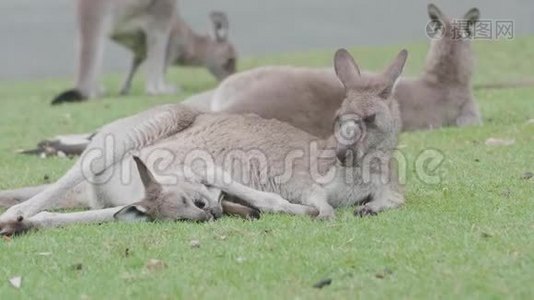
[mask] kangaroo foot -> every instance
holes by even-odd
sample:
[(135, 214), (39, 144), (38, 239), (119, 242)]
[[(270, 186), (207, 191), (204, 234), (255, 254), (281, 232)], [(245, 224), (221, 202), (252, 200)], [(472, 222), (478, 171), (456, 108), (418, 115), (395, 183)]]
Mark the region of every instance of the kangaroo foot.
[(55, 97), (51, 103), (51, 105), (57, 105), (62, 104), (68, 102), (79, 102), (87, 100), (87, 97), (86, 97), (79, 91), (75, 89), (71, 89), (64, 92)]

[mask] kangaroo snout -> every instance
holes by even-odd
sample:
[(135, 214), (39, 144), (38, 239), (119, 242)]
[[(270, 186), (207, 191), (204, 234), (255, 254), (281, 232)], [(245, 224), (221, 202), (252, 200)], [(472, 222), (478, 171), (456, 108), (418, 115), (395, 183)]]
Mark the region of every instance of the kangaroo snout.
[(204, 208), (205, 211), (213, 217), (213, 219), (219, 219), (223, 214), (223, 210), (221, 206), (220, 205), (215, 207)]
[(215, 217), (207, 210), (201, 210), (197, 212), (195, 216), (191, 218), (192, 221), (201, 222), (205, 222), (210, 221), (215, 219)]

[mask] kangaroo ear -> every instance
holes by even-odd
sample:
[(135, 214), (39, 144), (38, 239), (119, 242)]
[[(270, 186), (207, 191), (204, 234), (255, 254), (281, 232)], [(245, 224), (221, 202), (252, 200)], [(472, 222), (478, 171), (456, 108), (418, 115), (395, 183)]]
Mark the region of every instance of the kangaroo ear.
[(349, 52), (345, 49), (339, 49), (335, 54), (334, 61), (334, 65), (337, 76), (345, 87), (347, 89), (355, 86), (360, 77), (360, 71), (358, 66)]
[(476, 8), (472, 8), (465, 14), (464, 18), (467, 22), (465, 30), (470, 34), (472, 33), (472, 30), (477, 22), (479, 21), (480, 17), (480, 11)]
[(402, 49), (391, 64), (390, 65), (385, 71), (384, 74), (390, 81), (393, 85), (395, 83), (402, 73), (404, 67), (407, 59), (408, 53), (407, 49)]
[(479, 20), (480, 16), (480, 11), (476, 8), (472, 8), (465, 14), (464, 19), (473, 24), (477, 22)]
[(441, 25), (441, 21), (445, 20), (445, 16), (436, 5), (435, 5), (431, 3), (429, 5), (428, 3), (427, 9), (429, 17), (432, 21), (439, 22)]
[(213, 26), (213, 33), (215, 37), (215, 38), (218, 42), (222, 42), (226, 41), (228, 37), (229, 27), (229, 22), (226, 13), (219, 11), (214, 11), (210, 13), (210, 18), (212, 22)]
[(402, 49), (399, 53), (393, 62), (388, 67), (383, 73), (389, 83), (386, 87), (380, 94), (380, 98), (387, 99), (391, 95), (396, 82), (402, 73), (404, 67), (407, 59), (408, 53), (406, 49)]
[(129, 222), (144, 221), (149, 221), (150, 219), (148, 215), (147, 214), (147, 209), (143, 206), (140, 204), (132, 204), (134, 205), (130, 205), (123, 208), (119, 211), (114, 214), (114, 217), (116, 220)]
[(156, 180), (153, 175), (139, 157), (135, 156), (133, 156), (133, 158), (136, 163), (138, 171), (144, 187), (145, 189), (145, 193), (147, 194), (149, 193), (153, 193), (161, 191), (161, 186)]

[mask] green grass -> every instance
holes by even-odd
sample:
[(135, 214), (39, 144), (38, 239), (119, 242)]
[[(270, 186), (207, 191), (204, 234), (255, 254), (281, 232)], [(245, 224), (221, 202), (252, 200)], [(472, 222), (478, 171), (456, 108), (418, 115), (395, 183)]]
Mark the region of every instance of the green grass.
[[(11, 240), (0, 241), (0, 299), (81, 299), (150, 298), (155, 299), (238, 298), (397, 299), (459, 298), (500, 299), (504, 298), (529, 299), (534, 298), (534, 180), (520, 179), (523, 173), (534, 170), (534, 125), (527, 125), (527, 120), (534, 118), (534, 88), (480, 90), (475, 92), (484, 113), (485, 126), (461, 129), (455, 128), (403, 134), (401, 142), (405, 146), (402, 150), (411, 161), (406, 191), (407, 205), (399, 210), (387, 212), (373, 218), (354, 218), (349, 210), (339, 210), (335, 221), (320, 222), (301, 217), (266, 215), (254, 223), (230, 218), (207, 224), (176, 223), (83, 225), (31, 233)], [(100, 101), (51, 108), (48, 103), (55, 94), (70, 85), (68, 79), (0, 83), (0, 189), (43, 183), (45, 175), (55, 180), (72, 165), (73, 161), (17, 156), (15, 150), (33, 145), (42, 138), (56, 134), (91, 130), (118, 117), (129, 115), (160, 103), (175, 101), (191, 94), (214, 86), (215, 82), (203, 70), (173, 69), (170, 79), (183, 85), (184, 93), (173, 97), (143, 97), (141, 80), (136, 81), (134, 96), (126, 98), (107, 98)], [(476, 43), (478, 62), (475, 82), (484, 83), (534, 76), (534, 38), (522, 38), (509, 42)], [(378, 48), (359, 48), (352, 51), (364, 69), (378, 69), (387, 63), (402, 46), (411, 50), (407, 73), (415, 75), (421, 69), (427, 46), (422, 43)], [(439, 171), (443, 178), (439, 185), (427, 185), (417, 180), (413, 172), (413, 158), (425, 148), (439, 149), (447, 158)], [(245, 59), (242, 69), (267, 64), (330, 65), (333, 50)], [(517, 142), (510, 147), (489, 147), (483, 143), (489, 137), (512, 138)], [(109, 92), (114, 94), (118, 90), (120, 76), (111, 75), (104, 80)], [(144, 264), (152, 258), (164, 261), (167, 266), (161, 270), (149, 271)], [(8, 279), (17, 275), (24, 277), (19, 291), (9, 286)], [(319, 290), (311, 286), (322, 278), (332, 278), (332, 284)], [(190, 248), (190, 240), (200, 240), (200, 248)]]

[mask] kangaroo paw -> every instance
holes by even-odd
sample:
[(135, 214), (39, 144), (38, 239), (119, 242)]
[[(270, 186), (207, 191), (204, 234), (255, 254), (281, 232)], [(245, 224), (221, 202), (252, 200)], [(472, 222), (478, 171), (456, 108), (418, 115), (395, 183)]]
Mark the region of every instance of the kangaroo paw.
[(261, 214), (259, 209), (246, 205), (244, 205), (224, 200), (222, 204), (224, 214), (232, 216), (236, 216), (248, 220), (254, 220), (259, 219)]
[(71, 89), (64, 92), (55, 97), (51, 103), (51, 105), (57, 105), (62, 104), (68, 102), (79, 102), (87, 100), (87, 97), (86, 97), (79, 91), (75, 89)]
[(317, 208), (309, 206), (311, 207), (307, 208), (306, 213), (309, 216), (313, 218), (318, 218), (320, 216), (320, 212)]
[(357, 216), (361, 217), (372, 216), (376, 216), (377, 214), (377, 212), (367, 206), (360, 206), (362, 207), (358, 207), (354, 212), (354, 215)]
[(251, 220), (255, 220), (260, 219), (261, 215), (261, 213), (259, 209), (255, 208), (250, 208), (250, 209), (246, 215), (246, 219)]

